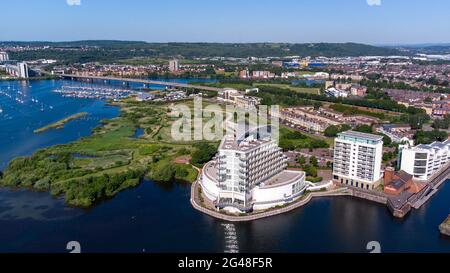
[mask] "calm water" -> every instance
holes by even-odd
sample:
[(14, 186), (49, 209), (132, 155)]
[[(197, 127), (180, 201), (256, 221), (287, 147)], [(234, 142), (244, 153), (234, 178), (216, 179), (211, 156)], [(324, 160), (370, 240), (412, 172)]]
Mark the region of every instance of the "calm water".
[[(0, 189), (0, 252), (66, 252), (65, 245), (70, 241), (79, 241), (84, 252), (221, 252), (235, 250), (242, 252), (364, 252), (368, 241), (379, 241), (384, 252), (450, 252), (450, 240), (440, 236), (437, 226), (450, 212), (450, 183), (446, 184), (438, 194), (421, 210), (415, 211), (403, 220), (394, 220), (384, 206), (346, 197), (316, 199), (306, 206), (291, 213), (249, 223), (227, 224), (203, 215), (192, 209), (189, 203), (189, 185), (163, 184), (146, 181), (136, 188), (127, 190), (89, 210), (67, 208), (62, 200), (52, 198), (49, 194), (18, 190)], [(0, 82), (0, 90), (8, 89), (11, 94), (21, 89), (28, 99), (22, 104), (0, 95), (0, 107), (4, 110), (0, 118), (0, 170), (13, 156), (28, 155), (40, 148), (59, 143), (65, 143), (86, 135), (104, 118), (110, 118), (118, 115), (118, 109), (106, 106), (102, 101), (70, 99), (51, 93), (51, 89), (69, 82), (55, 81), (42, 81), (23, 84), (19, 82)], [(34, 135), (32, 131), (41, 126), (80, 111), (92, 113), (87, 117), (70, 123), (62, 130), (49, 131), (40, 135)], [(30, 100), (36, 98), (40, 101), (38, 105)]]

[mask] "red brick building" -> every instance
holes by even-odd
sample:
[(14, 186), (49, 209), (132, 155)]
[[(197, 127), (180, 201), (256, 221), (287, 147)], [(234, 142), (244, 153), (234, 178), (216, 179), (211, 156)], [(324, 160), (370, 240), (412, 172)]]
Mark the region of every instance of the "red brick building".
[(384, 192), (388, 194), (394, 195), (398, 195), (403, 192), (406, 191), (413, 190), (414, 187), (413, 182), (413, 176), (403, 171), (397, 172), (392, 168), (388, 167), (385, 171), (384, 176)]

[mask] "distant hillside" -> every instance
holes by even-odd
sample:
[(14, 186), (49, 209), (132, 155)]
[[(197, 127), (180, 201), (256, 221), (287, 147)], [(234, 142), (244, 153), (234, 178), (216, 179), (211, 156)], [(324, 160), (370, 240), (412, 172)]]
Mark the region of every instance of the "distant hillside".
[[(165, 57), (182, 56), (186, 58), (201, 57), (213, 57), (217, 56), (230, 57), (273, 57), (296, 56), (323, 56), (328, 57), (361, 56), (378, 55), (382, 56), (391, 55), (402, 55), (403, 53), (395, 48), (379, 47), (354, 43), (321, 43), (299, 44), (277, 43), (150, 43), (135, 41), (76, 41), (72, 42), (0, 42), (0, 46), (14, 45), (27, 46), (50, 46), (54, 48), (53, 53), (51, 49), (44, 52), (37, 51), (12, 54), (15, 59), (22, 59), (39, 58), (41, 57), (61, 59), (62, 58), (68, 61), (108, 61), (113, 58), (118, 59), (137, 57)], [(67, 54), (62, 54), (56, 49), (71, 48), (80, 48), (82, 47), (86, 48), (82, 52)]]
[(404, 51), (408, 52), (412, 55), (420, 53), (427, 54), (450, 54), (450, 44), (443, 43), (441, 44), (421, 44), (390, 46), (390, 48), (395, 48)]
[(176, 55), (203, 57), (221, 56), (230, 57), (246, 57), (250, 56), (259, 57), (267, 57), (274, 56), (278, 57), (287, 56), (324, 56), (328, 57), (351, 56), (387, 55), (401, 54), (395, 49), (390, 49), (361, 44), (349, 43), (342, 44), (332, 43), (300, 44), (259, 43), (233, 44), (187, 43), (171, 43), (167, 44), (150, 44), (150, 46), (163, 55), (177, 54)]

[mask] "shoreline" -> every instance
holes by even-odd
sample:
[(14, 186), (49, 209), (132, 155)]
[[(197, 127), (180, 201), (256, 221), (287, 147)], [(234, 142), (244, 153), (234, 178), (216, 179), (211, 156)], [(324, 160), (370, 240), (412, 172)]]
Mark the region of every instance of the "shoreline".
[(338, 188), (333, 190), (327, 191), (322, 191), (308, 192), (298, 198), (294, 201), (281, 207), (276, 207), (269, 209), (257, 212), (253, 214), (245, 215), (235, 215), (223, 213), (207, 208), (201, 204), (204, 197), (202, 193), (200, 193), (201, 186), (199, 183), (198, 178), (191, 186), (191, 193), (190, 202), (193, 208), (198, 211), (217, 219), (224, 220), (230, 222), (246, 222), (253, 221), (274, 216), (279, 215), (290, 212), (298, 208), (302, 207), (306, 205), (314, 198), (322, 197), (345, 196), (351, 196), (352, 194), (348, 192), (348, 188)]
[[(64, 196), (65, 204), (72, 207), (88, 208), (94, 206), (98, 200), (102, 200), (106, 197), (111, 197), (128, 188), (135, 186), (134, 179), (145, 177), (155, 181), (166, 181), (168, 176), (172, 176), (178, 180), (185, 178), (192, 183), (198, 174), (192, 167), (184, 164), (172, 164), (173, 159), (181, 155), (186, 155), (196, 149), (191, 142), (165, 142), (167, 130), (163, 130), (153, 123), (147, 123), (148, 117), (155, 117), (158, 123), (164, 124), (163, 128), (170, 128), (172, 122), (167, 111), (168, 104), (135, 103), (128, 101), (122, 101), (108, 104), (121, 108), (120, 114), (116, 117), (106, 120), (93, 129), (89, 136), (75, 140), (63, 145), (52, 145), (39, 150), (28, 156), (22, 157), (16, 157), (9, 161), (8, 165), (3, 171), (3, 176), (0, 180), (0, 186), (10, 188), (31, 188), (43, 192), (48, 192), (53, 196)], [(86, 115), (82, 112), (36, 130), (35, 133), (43, 132), (50, 129), (59, 127), (73, 119)], [(158, 134), (139, 139), (132, 138), (137, 128), (145, 129)], [(94, 155), (87, 158), (77, 158), (75, 154)], [(59, 168), (51, 168), (52, 163)], [(16, 164), (15, 168), (11, 168), (12, 164)], [(157, 162), (152, 160), (158, 158)]]
[(74, 120), (76, 120), (84, 117), (90, 114), (86, 112), (80, 112), (67, 117), (53, 123), (47, 125), (43, 127), (37, 129), (32, 132), (35, 134), (39, 134), (45, 132), (49, 130), (56, 129), (61, 129), (68, 123)]
[(61, 78), (57, 77), (34, 77), (32, 78), (0, 78), (0, 82), (7, 81), (34, 81), (51, 80), (57, 80)]
[[(444, 168), (438, 172), (430, 182), (434, 190), (430, 193), (423, 195), (423, 191), (411, 197), (416, 200), (413, 202), (411, 198), (404, 204), (400, 207), (396, 207), (390, 200), (389, 196), (382, 193), (378, 193), (349, 187), (340, 187), (332, 190), (324, 191), (315, 191), (306, 193), (292, 202), (281, 207), (276, 207), (246, 215), (236, 215), (220, 212), (204, 206), (204, 197), (202, 188), (199, 182), (199, 178), (192, 184), (190, 202), (193, 208), (198, 211), (214, 218), (231, 222), (246, 222), (253, 221), (290, 212), (306, 205), (314, 198), (323, 197), (348, 196), (384, 205), (391, 213), (394, 218), (404, 218), (413, 208), (418, 209), (428, 202), (434, 194), (438, 192), (439, 188), (450, 179), (450, 169)], [(446, 233), (443, 234), (450, 236), (450, 216), (439, 227), (443, 226)], [(419, 207), (416, 203), (420, 203)]]

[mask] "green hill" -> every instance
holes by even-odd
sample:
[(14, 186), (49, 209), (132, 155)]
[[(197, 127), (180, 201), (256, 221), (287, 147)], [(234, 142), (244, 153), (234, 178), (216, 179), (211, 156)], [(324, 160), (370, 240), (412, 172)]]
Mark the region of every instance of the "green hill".
[[(123, 41), (93, 40), (91, 41), (55, 42), (0, 42), (0, 45), (41, 46), (50, 46), (50, 48), (44, 50), (17, 52), (12, 52), (10, 57), (19, 60), (25, 60), (41, 58), (50, 58), (61, 59), (71, 62), (107, 61), (137, 57), (165, 57), (182, 56), (186, 58), (223, 56), (224, 57), (261, 57), (310, 56), (314, 57), (319, 56), (332, 57), (355, 56), (363, 56), (378, 55), (382, 56), (391, 55), (400, 55), (405, 54), (394, 48), (380, 47), (355, 43), (314, 43), (302, 44), (280, 43), (150, 43), (135, 41)], [(64, 48), (74, 49), (79, 48), (84, 50), (72, 50), (69, 55)]]

